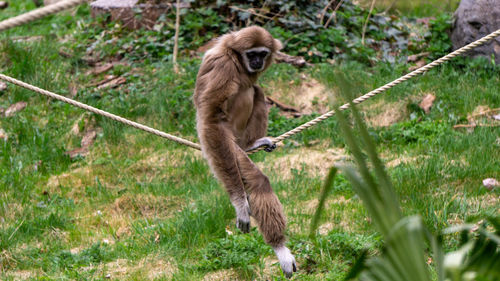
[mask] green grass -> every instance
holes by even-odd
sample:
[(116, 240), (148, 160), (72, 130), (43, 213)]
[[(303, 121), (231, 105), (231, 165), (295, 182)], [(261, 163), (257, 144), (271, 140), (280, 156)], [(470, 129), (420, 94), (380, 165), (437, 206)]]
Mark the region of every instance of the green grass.
[[(459, 0), (418, 0), (412, 1), (390, 0), (376, 0), (375, 5), (378, 11), (384, 11), (389, 8), (393, 12), (399, 14), (423, 17), (435, 16), (438, 12), (453, 12), (458, 6), (460, 2)], [(369, 7), (373, 0), (362, 0), (361, 3), (364, 7)]]
[[(255, 229), (249, 234), (242, 234), (234, 226), (235, 215), (226, 194), (216, 181), (198, 152), (99, 117), (94, 117), (69, 105), (48, 99), (10, 84), (8, 90), (0, 94), (0, 107), (5, 108), (18, 101), (28, 101), (28, 107), (14, 116), (0, 119), (0, 126), (9, 136), (8, 141), (0, 141), (0, 280), (32, 279), (47, 280), (66, 279), (105, 280), (108, 273), (112, 279), (146, 280), (155, 278), (166, 280), (195, 280), (211, 277), (231, 276), (241, 279), (283, 279), (271, 249)], [(500, 175), (500, 127), (480, 127), (471, 132), (451, 129), (454, 124), (466, 122), (467, 116), (478, 106), (499, 107), (499, 70), (483, 64), (447, 64), (394, 88), (359, 107), (367, 119), (374, 120), (379, 112), (402, 111), (398, 121), (388, 127), (369, 127), (384, 161), (390, 164), (388, 170), (402, 203), (404, 214), (421, 213), (427, 226), (434, 230), (462, 221), (476, 222), (489, 215), (498, 216), (498, 191), (488, 191), (480, 186), (482, 179)], [(117, 89), (96, 90), (90, 84), (103, 78), (84, 75), (89, 67), (79, 59), (86, 49), (71, 39), (73, 32), (80, 32), (76, 21), (88, 22), (88, 8), (82, 7), (75, 11), (46, 18), (35, 23), (0, 33), (0, 72), (57, 93), (68, 94), (71, 82), (78, 85), (77, 100), (195, 141), (195, 113), (191, 100), (199, 59), (181, 59), (183, 73), (173, 74), (171, 64), (159, 60), (150, 62), (131, 61), (130, 65), (114, 68), (111, 73), (127, 77), (127, 83)], [(260, 153), (251, 156), (269, 176), (288, 217), (290, 246), (297, 258), (300, 270), (295, 280), (337, 280), (343, 276), (365, 247), (373, 254), (380, 250), (380, 240), (358, 198), (342, 174), (337, 177), (320, 224), (324, 230), (315, 240), (309, 239), (308, 230), (323, 180), (322, 176), (334, 162), (321, 158), (310, 160), (311, 155), (329, 156), (331, 149), (346, 149), (335, 117), (284, 142), (285, 146), (270, 154)], [(305, 70), (299, 70), (287, 65), (275, 65), (260, 79), (265, 91), (287, 91), (292, 80), (298, 85), (301, 73), (315, 79), (334, 92), (336, 88), (335, 70), (348, 73), (361, 94), (392, 80), (407, 72), (406, 65), (379, 65), (371, 68), (354, 62), (339, 65), (319, 64)], [(64, 152), (79, 146), (81, 137), (69, 133), (75, 123), (82, 124), (85, 119), (93, 120), (101, 130), (87, 157), (71, 160)], [(308, 120), (314, 116), (288, 119), (272, 108), (269, 133), (278, 135)], [(30, 1), (14, 1), (1, 17), (6, 18), (33, 7)], [(437, 98), (429, 116), (417, 108), (424, 93), (433, 93)], [(11, 36), (40, 35), (46, 39), (33, 42), (12, 42)], [(73, 50), (74, 58), (63, 58), (57, 52), (62, 48)], [(446, 243), (450, 249), (456, 247), (456, 241), (452, 239)], [(314, 170), (309, 166), (323, 160)], [(294, 155), (304, 155), (294, 161), (290, 160)], [(286, 166), (276, 168), (275, 162)]]

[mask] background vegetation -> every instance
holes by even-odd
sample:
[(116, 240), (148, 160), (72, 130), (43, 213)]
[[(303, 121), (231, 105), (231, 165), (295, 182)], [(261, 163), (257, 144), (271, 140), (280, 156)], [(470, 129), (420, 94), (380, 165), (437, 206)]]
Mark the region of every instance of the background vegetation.
[[(20, 101), (26, 101), (28, 107), (12, 116), (0, 118), (0, 128), (3, 136), (0, 144), (0, 280), (36, 279), (42, 280), (65, 279), (96, 280), (113, 279), (146, 280), (283, 279), (271, 249), (264, 244), (256, 229), (246, 236), (234, 227), (234, 212), (225, 193), (215, 180), (198, 152), (81, 111), (63, 103), (48, 100), (29, 91), (10, 85), (0, 95), (0, 107), (4, 109)], [(405, 73), (419, 61), (407, 61), (408, 56), (429, 52), (427, 60), (448, 52), (451, 44), (447, 35), (454, 3), (447, 6), (438, 1), (412, 1), (410, 6), (398, 2), (387, 14), (379, 14), (388, 6), (378, 6), (369, 20), (362, 44), (363, 26), (369, 11), (349, 1), (340, 6), (330, 26), (323, 27), (334, 9), (327, 9), (321, 26), (321, 11), (329, 1), (273, 1), (265, 11), (260, 1), (246, 6), (238, 2), (218, 1), (219, 5), (195, 5), (183, 11), (180, 42), (182, 73), (175, 74), (170, 63), (173, 44), (173, 13), (163, 16), (152, 30), (127, 30), (118, 22), (108, 22), (104, 17), (92, 19), (87, 5), (0, 33), (0, 71), (13, 77), (174, 134), (196, 141), (195, 114), (191, 98), (201, 54), (195, 50), (215, 36), (247, 24), (262, 24), (286, 44), (285, 52), (306, 57), (314, 66), (303, 69), (281, 64), (273, 65), (260, 81), (267, 94), (299, 107), (304, 115), (292, 118), (271, 107), (269, 135), (278, 135), (316, 116), (338, 98), (339, 87), (334, 72), (348, 73), (358, 95), (384, 84)], [(500, 175), (500, 129), (496, 127), (477, 127), (472, 130), (452, 129), (455, 124), (468, 124), (470, 116), (499, 106), (499, 68), (484, 60), (459, 59), (397, 87), (359, 107), (400, 200), (404, 215), (421, 214), (424, 225), (432, 231), (463, 222), (475, 224), (488, 216), (498, 216), (499, 190), (485, 190), (480, 181)], [(298, 260), (299, 270), (295, 280), (338, 280), (345, 276), (364, 249), (369, 256), (382, 252), (382, 238), (343, 173), (336, 177), (320, 221), (317, 239), (309, 239), (309, 226), (327, 170), (337, 161), (350, 158), (337, 121), (333, 118), (293, 138), (271, 154), (259, 153), (252, 157), (270, 178), (287, 214), (289, 243)], [(0, 16), (4, 19), (35, 8), (32, 0), (12, 1)], [(67, 152), (79, 147), (84, 136), (95, 129), (97, 137), (86, 156), (70, 157)], [(126, 82), (116, 87), (95, 87), (109, 75), (125, 78)], [(429, 114), (425, 114), (418, 104), (427, 93), (437, 97)], [(459, 248), (459, 235), (450, 235), (443, 242), (446, 251)], [(94, 74), (96, 60), (98, 66), (108, 62), (115, 65), (105, 73)], [(249, 12), (253, 11), (275, 19), (265, 21)], [(309, 101), (306, 106), (293, 103), (302, 99)], [(488, 116), (475, 115), (480, 123)], [(316, 88), (318, 95), (308, 96)], [(431, 15), (434, 19), (418, 20)]]

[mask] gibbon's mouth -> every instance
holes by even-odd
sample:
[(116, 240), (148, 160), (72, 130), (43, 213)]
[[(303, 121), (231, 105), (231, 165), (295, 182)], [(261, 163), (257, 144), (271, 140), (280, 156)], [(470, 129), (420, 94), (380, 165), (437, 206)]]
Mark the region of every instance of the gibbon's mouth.
[(251, 73), (263, 71), (264, 67), (264, 65), (263, 65), (259, 68), (255, 68), (251, 66), (251, 69), (249, 69)]

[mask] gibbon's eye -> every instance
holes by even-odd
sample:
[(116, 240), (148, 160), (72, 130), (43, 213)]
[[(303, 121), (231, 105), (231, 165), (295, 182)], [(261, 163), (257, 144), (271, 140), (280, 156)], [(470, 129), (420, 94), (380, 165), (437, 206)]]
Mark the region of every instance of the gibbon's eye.
[(268, 53), (267, 51), (263, 51), (259, 53), (260, 57), (265, 57), (269, 54)]
[(251, 51), (253, 52), (247, 52), (247, 57), (250, 58), (254, 58), (257, 54), (258, 53)]

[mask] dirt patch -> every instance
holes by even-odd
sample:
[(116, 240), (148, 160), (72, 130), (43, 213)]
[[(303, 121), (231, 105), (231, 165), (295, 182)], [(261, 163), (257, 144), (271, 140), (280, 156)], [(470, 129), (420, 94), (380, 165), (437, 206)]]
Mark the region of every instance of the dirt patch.
[(202, 280), (205, 281), (210, 281), (217, 280), (228, 281), (237, 280), (239, 279), (237, 273), (232, 269), (223, 269), (225, 270), (220, 270), (213, 272), (208, 273), (204, 276)]
[(72, 187), (69, 196), (77, 202), (85, 199), (84, 188), (87, 186), (92, 186), (96, 184), (96, 175), (101, 183), (108, 188), (121, 188), (120, 183), (120, 178), (126, 177), (132, 175), (139, 181), (151, 181), (161, 179), (172, 175), (165, 172), (169, 169), (183, 169), (185, 156), (201, 159), (201, 152), (183, 149), (173, 150), (169, 151), (155, 152), (150, 149), (144, 149), (136, 152), (129, 158), (133, 158), (139, 155), (144, 155), (144, 158), (136, 161), (121, 172), (109, 165), (91, 164), (96, 160), (94, 155), (90, 154), (87, 158), (89, 165), (76, 168), (68, 172), (51, 176), (46, 184), (46, 188), (49, 193), (58, 193), (61, 186)]
[(334, 224), (329, 222), (324, 224), (320, 226), (319, 225), (318, 231), (320, 235), (326, 235), (334, 228)]
[(318, 81), (304, 75), (301, 82), (299, 84), (277, 85), (266, 91), (267, 94), (281, 102), (299, 109), (300, 113), (305, 114), (318, 113), (322, 114), (328, 111), (330, 107), (329, 101), (334, 97), (334, 92)]
[(124, 216), (139, 216), (147, 218), (169, 218), (173, 213), (182, 208), (181, 206), (183, 201), (179, 198), (174, 196), (154, 196), (150, 194), (126, 194), (116, 199), (111, 205), (109, 205), (103, 209), (108, 212), (113, 216), (123, 217)]
[[(479, 209), (483, 208), (499, 206), (500, 204), (500, 196), (490, 193), (484, 195), (476, 197), (468, 197), (466, 200), (470, 210)], [(500, 214), (500, 209), (497, 209), (497, 214)]]
[[(268, 256), (263, 259), (264, 267), (263, 269), (257, 272), (256, 273), (257, 277), (256, 280), (273, 280), (282, 273), (279, 272), (281, 271), (280, 267), (279, 262), (276, 256), (272, 255), (274, 256)], [(297, 262), (297, 270), (300, 270), (300, 266)]]
[[(102, 206), (97, 210), (91, 210), (87, 209), (81, 210), (81, 215), (78, 215), (77, 226), (84, 228), (112, 229), (116, 238), (121, 239), (131, 234), (131, 222), (138, 218), (156, 219), (159, 218), (163, 219), (172, 217), (175, 213), (183, 208), (184, 202), (181, 198), (174, 196), (156, 196), (149, 194), (129, 194), (127, 193), (118, 198), (112, 203)], [(114, 239), (100, 235), (100, 232), (96, 232), (89, 242), (93, 242), (100, 240), (105, 243), (114, 244)]]
[(91, 167), (84, 167), (78, 168), (70, 172), (58, 175), (54, 175), (50, 177), (47, 183), (47, 188), (54, 189), (60, 186), (71, 186), (76, 188), (81, 187), (87, 182), (87, 179), (92, 178), (92, 171)]
[(394, 102), (387, 102), (383, 100), (380, 100), (375, 103), (370, 104), (363, 110), (365, 113), (365, 118), (368, 124), (373, 127), (386, 127), (398, 122), (402, 120), (406, 115), (406, 102), (402, 101)]
[(3, 208), (3, 213), (4, 215), (0, 217), (0, 222), (3, 226), (7, 226), (4, 224), (8, 223), (15, 222), (16, 218), (23, 217), (20, 215), (24, 212), (24, 208), (21, 204), (12, 202), (13, 203), (3, 203), (6, 204), (2, 206)]
[(177, 267), (170, 262), (159, 258), (155, 258), (152, 260), (145, 260), (141, 261), (140, 266), (147, 275), (147, 280), (151, 280), (162, 277), (168, 278), (172, 276), (175, 271), (177, 271)]
[[(177, 269), (177, 267), (167, 260), (154, 256), (156, 257), (147, 257), (136, 263), (133, 263), (125, 259), (118, 259), (105, 264), (98, 265), (97, 274), (107, 276), (108, 279), (115, 280), (122, 280), (127, 279), (126, 277), (133, 275), (138, 275), (142, 276), (147, 280), (151, 280), (162, 277), (169, 279)], [(85, 267), (81, 270), (86, 271), (93, 269), (95, 267)]]
[(16, 271), (13, 271), (8, 273), (7, 275), (9, 278), (13, 278), (13, 280), (27, 280), (35, 278), (38, 276), (40, 276), (41, 272), (39, 271), (20, 270)]
[[(328, 209), (330, 206), (335, 205), (346, 204), (352, 201), (350, 200), (352, 199), (347, 199), (343, 196), (337, 196), (337, 197), (329, 199), (326, 200), (325, 205), (325, 209)], [(305, 202), (304, 203), (303, 207), (300, 208), (308, 213), (313, 214), (316, 210), (320, 201), (316, 198), (313, 199)]]
[(259, 167), (264, 170), (265, 174), (272, 173), (276, 173), (280, 179), (288, 180), (293, 178), (292, 170), (303, 170), (313, 175), (323, 177), (327, 174), (329, 170), (336, 162), (340, 162), (348, 159), (348, 157), (343, 149), (338, 148), (322, 149), (321, 150), (312, 148), (299, 148), (286, 155), (273, 159), (269, 159), (264, 162), (258, 163)]
[(151, 181), (155, 179), (157, 180), (168, 176), (165, 172), (166, 168), (182, 168), (184, 165), (184, 159), (188, 156), (198, 159), (202, 158), (201, 152), (189, 149), (178, 149), (174, 150), (161, 152), (160, 153), (148, 150), (139, 152), (140, 155), (148, 155), (147, 157), (136, 162), (126, 169), (126, 172), (131, 173), (135, 176), (137, 180), (142, 181), (147, 180)]

